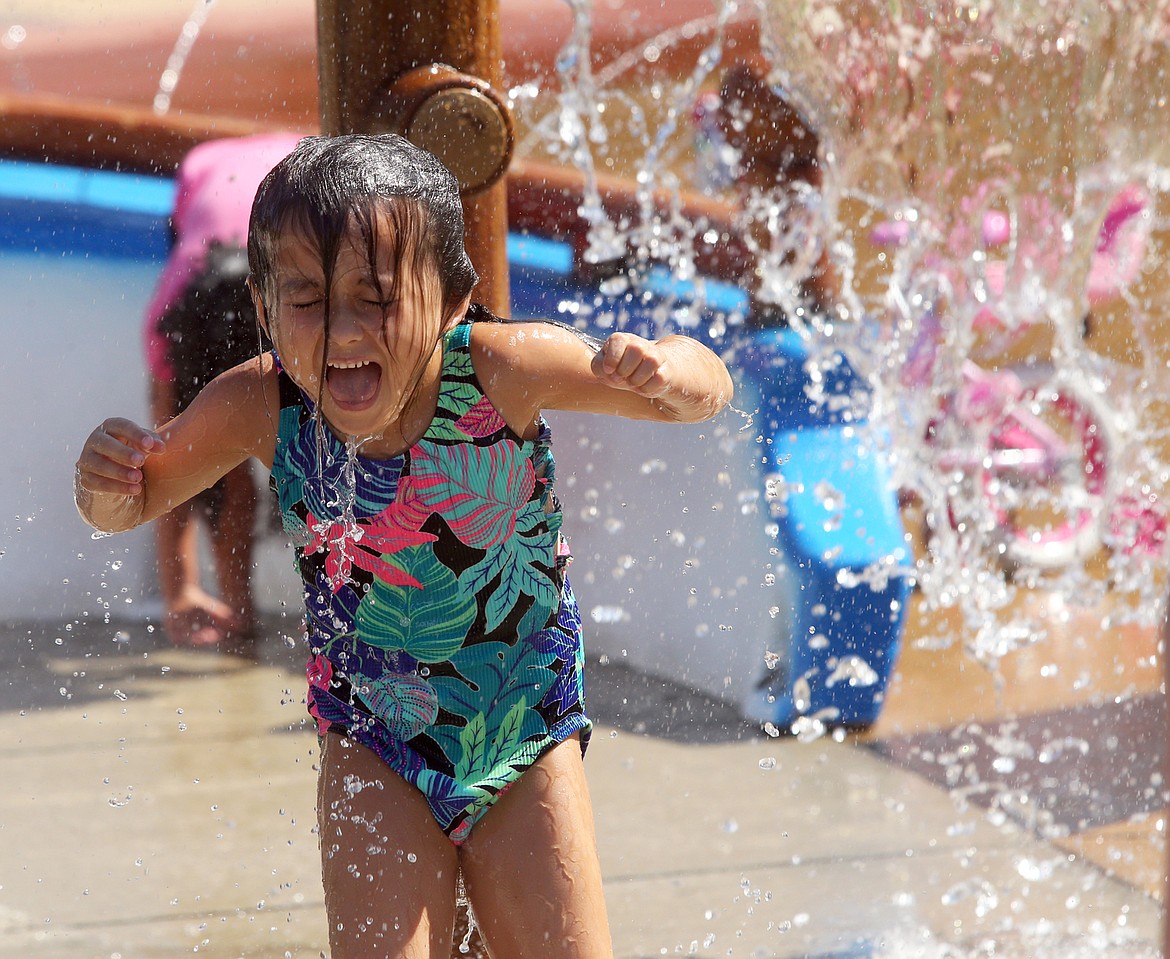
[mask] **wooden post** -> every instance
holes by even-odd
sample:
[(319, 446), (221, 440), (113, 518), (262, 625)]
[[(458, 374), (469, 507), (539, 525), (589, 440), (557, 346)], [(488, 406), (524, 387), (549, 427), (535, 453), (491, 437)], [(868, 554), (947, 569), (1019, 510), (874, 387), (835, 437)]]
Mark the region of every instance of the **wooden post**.
[[(440, 63), (484, 83), (482, 88), (464, 93), (453, 110), (434, 109), (429, 112), (425, 145), (458, 175), (457, 166), (476, 151), (467, 149), (469, 135), (482, 135), (484, 112), (475, 113), (480, 97), (498, 89), (501, 81), (498, 0), (318, 0), (318, 45), (321, 122), (323, 133), (379, 132), (392, 128), (417, 140), (390, 111), (407, 103), (394, 89), (394, 81)], [(497, 175), (491, 186), (463, 193), (468, 253), (481, 277), (474, 298), (503, 316), (510, 315), (506, 243), (507, 221), (505, 185)], [(510, 117), (506, 117), (507, 154), (499, 172), (506, 166), (511, 147)], [(485, 132), (495, 144), (501, 134), (492, 127)], [(463, 105), (470, 105), (473, 115), (461, 114)], [(443, 116), (451, 118), (448, 130), (443, 128)], [(503, 103), (496, 95), (492, 104)]]

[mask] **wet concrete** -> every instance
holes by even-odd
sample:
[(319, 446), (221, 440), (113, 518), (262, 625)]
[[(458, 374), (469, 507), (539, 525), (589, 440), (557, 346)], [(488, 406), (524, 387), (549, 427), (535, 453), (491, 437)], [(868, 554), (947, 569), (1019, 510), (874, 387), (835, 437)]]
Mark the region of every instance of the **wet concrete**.
[[(1028, 822), (954, 798), (931, 777), (900, 764), (897, 736), (810, 742), (770, 737), (742, 721), (725, 705), (615, 663), (592, 663), (588, 677), (597, 729), (587, 760), (618, 957), (673, 955), (836, 959), (975, 956), (1067, 958), (1095, 941), (1095, 957), (1153, 958), (1160, 913), (1155, 899), (1098, 853), (1100, 833), (1081, 833), (1083, 854), (1040, 835)], [(0, 710), (14, 732), (3, 751), (7, 785), (0, 796), (0, 955), (82, 959), (174, 956), (183, 952), (215, 957), (319, 957), (326, 947), (313, 820), (315, 737), (304, 715), (300, 652), (287, 620), (270, 618), (255, 656), (173, 649), (144, 623), (9, 623), (0, 642)], [(1111, 849), (1116, 861), (1134, 846), (1132, 822)], [(913, 675), (913, 648), (903, 665)]]

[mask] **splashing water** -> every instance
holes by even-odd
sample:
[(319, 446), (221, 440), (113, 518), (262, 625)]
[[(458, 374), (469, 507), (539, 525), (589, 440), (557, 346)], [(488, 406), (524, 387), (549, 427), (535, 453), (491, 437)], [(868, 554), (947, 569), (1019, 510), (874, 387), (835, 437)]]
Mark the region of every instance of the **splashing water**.
[[(1168, 2), (1048, 2), (817, 0), (720, 4), (715, 15), (652, 38), (595, 75), (591, 67), (589, 5), (574, 1), (575, 33), (557, 63), (565, 88), (556, 110), (534, 126), (530, 138), (546, 137), (551, 155), (588, 175), (583, 214), (592, 226), (587, 261), (633, 263), (618, 277), (624, 291), (660, 263), (680, 280), (694, 277), (695, 227), (676, 210), (652, 209), (652, 191), (680, 187), (678, 119), (717, 75), (729, 25), (757, 15), (772, 80), (820, 134), (822, 185), (748, 190), (740, 198), (737, 231), (758, 264), (757, 298), (781, 307), (810, 346), (811, 400), (868, 426), (870, 441), (888, 455), (896, 484), (921, 516), (925, 534), (912, 569), (886, 562), (882, 576), (911, 573), (930, 607), (958, 609), (978, 657), (993, 665), (995, 634), (1011, 620), (1020, 591), (1041, 584), (1087, 605), (1124, 596), (1114, 618), (1151, 624), (1161, 608), (1166, 529), (1162, 365), (1151, 336), (1156, 300), (1143, 282), (1150, 236), (1163, 226), (1154, 201), (1170, 182), (1170, 160), (1155, 121), (1170, 55)], [(633, 135), (644, 148), (633, 172), (642, 208), (632, 223), (611, 223), (601, 205), (595, 169), (621, 169), (617, 140)], [(711, 37), (692, 70), (672, 87), (650, 83), (650, 105), (626, 89), (606, 86), (658, 59), (671, 43), (701, 34)], [(835, 308), (805, 316), (803, 281), (827, 262), (834, 277)], [(844, 353), (868, 389), (843, 397), (824, 390)], [(674, 303), (660, 310), (661, 325), (688, 326)], [(599, 326), (620, 324), (620, 316), (592, 315)], [(1119, 339), (1130, 347), (1120, 357), (1109, 344)]]
[[(819, 225), (839, 281), (839, 315), (812, 319), (811, 339), (827, 364), (829, 349), (843, 351), (870, 386), (866, 411), (890, 451), (898, 487), (920, 506), (930, 538), (914, 572), (928, 604), (959, 607), (979, 657), (993, 663), (1018, 591), (1040, 583), (1090, 604), (1110, 594), (1128, 597), (1116, 615), (1150, 625), (1161, 608), (1166, 470), (1159, 455), (1160, 358), (1149, 337), (1155, 306), (1141, 295), (1141, 262), (1150, 231), (1158, 226), (1153, 201), (1167, 183), (1167, 158), (1153, 121), (1170, 50), (1170, 11), (1164, 2), (872, 3), (862, 0), (812, 0), (804, 3), (759, 5), (773, 80), (794, 99), (822, 135), (823, 202)], [(1086, 325), (1120, 322), (1118, 302), (1127, 314), (1133, 347), (1123, 362), (1100, 353)], [(783, 274), (799, 263), (773, 231), (779, 251), (764, 261), (780, 273), (773, 286), (793, 287)], [(1123, 243), (1114, 232), (1120, 223), (1131, 235)]]
[[(1020, 601), (1034, 586), (1087, 609), (1107, 608), (1102, 627), (1156, 624), (1164, 602), (1166, 521), (1165, 358), (1153, 338), (1160, 298), (1150, 283), (1163, 221), (1157, 201), (1170, 185), (1170, 158), (1159, 124), (1170, 61), (1170, 2), (1071, 0), (918, 0), (756, 0), (763, 48), (778, 86), (820, 134), (820, 188), (754, 189), (742, 196), (737, 225), (761, 272), (757, 296), (782, 308), (809, 347), (810, 402), (846, 404), (839, 412), (889, 457), (895, 481), (925, 529), (910, 561), (889, 557), (841, 584), (858, 588), (910, 573), (926, 609), (959, 612), (926, 646), (962, 645), (1002, 683), (1001, 660), (1045, 638), (1051, 615)], [(674, 188), (681, 159), (667, 144), (675, 117), (703, 83), (715, 81), (727, 25), (746, 15), (738, 3), (724, 3), (698, 32), (712, 37), (696, 68), (674, 90), (646, 82), (664, 125), (657, 127), (627, 89), (607, 89), (590, 67), (587, 3), (571, 0), (578, 28), (559, 65), (566, 88), (553, 117), (533, 128), (553, 141), (549, 152), (588, 174), (584, 213), (592, 226), (589, 259), (635, 261), (619, 278), (633, 290), (652, 262), (685, 280), (697, 272), (674, 211), (644, 208), (631, 226), (608, 221), (598, 194), (594, 169), (620, 169), (611, 135), (623, 124), (645, 133), (635, 175), (639, 186)], [(893, 933), (864, 955), (944, 957), (1154, 955), (1107, 924), (1075, 941), (1050, 922), (1033, 927), (1009, 919), (998, 940), (952, 946)], [(1025, 792), (973, 774), (965, 757), (956, 757), (951, 793), (957, 803), (978, 799), (1000, 824), (1014, 818), (1043, 836), (1059, 831)], [(940, 891), (941, 902), (984, 916), (1016, 909), (1008, 893), (975, 876)], [(803, 315), (800, 291), (809, 273), (829, 263), (836, 304), (823, 315)], [(1018, 730), (1006, 728), (985, 742), (995, 774), (1015, 771), (1023, 744)], [(1035, 753), (1045, 766), (1087, 753), (1085, 740), (1049, 735)], [(656, 60), (668, 38), (658, 36), (615, 62), (604, 82)], [(842, 397), (824, 388), (843, 353), (867, 388)], [(836, 661), (834, 683), (866, 684), (875, 678), (871, 665), (858, 656)], [(834, 716), (803, 715), (791, 730), (803, 741), (824, 737)], [(852, 506), (827, 482), (814, 490), (829, 521)], [(811, 706), (808, 676), (790, 677), (796, 708)], [(1030, 861), (1019, 863), (1020, 876), (1038, 884), (1048, 881), (1048, 866)], [(768, 499), (783, 508), (783, 470), (767, 478)], [(594, 315), (590, 322), (616, 324), (621, 319)], [(664, 307), (664, 325), (679, 318)]]
[(474, 911), (467, 893), (463, 876), (461, 871), (457, 878), (456, 908), (462, 912), (466, 919), (466, 929), (463, 937), (456, 947), (459, 954), (468, 956), (472, 951), (472, 941), (476, 934), (478, 926)]
[[(573, 34), (559, 55), (555, 66), (563, 84), (557, 110), (535, 125), (521, 151), (533, 150), (538, 143), (551, 149), (552, 157), (587, 174), (584, 200), (579, 213), (590, 225), (589, 246), (583, 257), (590, 264), (628, 262), (631, 250), (635, 252), (635, 263), (648, 268), (651, 263), (668, 264), (673, 275), (686, 280), (695, 277), (695, 227), (677, 209), (665, 218), (653, 208), (656, 189), (678, 190), (681, 182), (673, 170), (677, 145), (674, 135), (691, 111), (698, 91), (722, 59), (725, 30), (730, 23), (746, 18), (735, 0), (723, 0), (715, 15), (676, 26), (641, 45), (635, 53), (617, 59), (596, 77), (592, 71), (590, 51), (592, 4), (583, 0), (568, 0), (574, 16)], [(597, 176), (598, 154), (607, 167), (607, 152), (616, 147), (611, 129), (622, 124), (648, 148), (634, 173), (640, 215), (631, 223), (622, 225), (611, 222), (603, 207)], [(707, 32), (714, 34), (708, 47), (702, 51), (690, 75), (668, 89), (653, 89), (650, 102), (655, 109), (626, 93), (611, 94), (607, 86), (644, 63), (652, 63), (673, 43)]]
[(195, 5), (181, 29), (175, 44), (160, 77), (158, 89), (153, 100), (153, 110), (156, 115), (163, 116), (169, 112), (173, 95), (186, 62), (216, 0), (195, 0)]

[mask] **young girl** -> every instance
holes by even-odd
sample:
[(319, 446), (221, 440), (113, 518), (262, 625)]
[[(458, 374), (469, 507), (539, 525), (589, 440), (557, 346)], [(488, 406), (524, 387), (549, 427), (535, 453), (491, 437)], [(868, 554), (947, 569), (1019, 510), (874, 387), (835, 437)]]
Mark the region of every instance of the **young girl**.
[(176, 418), (156, 433), (121, 418), (108, 419), (87, 439), (76, 467), (76, 500), (82, 516), (100, 531), (124, 530), (158, 517), (206, 488), (251, 455), (268, 465), (304, 583), (310, 657), (308, 705), (322, 738), (317, 808), (332, 957), (448, 957), (460, 874), (488, 949), (498, 958), (612, 956), (582, 757), (591, 727), (582, 698), (580, 617), (568, 581), (545, 409), (580, 410), (643, 419), (695, 422), (714, 416), (731, 398), (731, 378), (715, 354), (684, 336), (651, 341), (616, 332), (595, 352), (573, 332), (555, 325), (501, 322), (468, 301), (477, 277), (463, 248), (463, 217), (455, 180), (432, 156), (393, 135), (304, 139), (262, 182), (253, 205), (248, 240), (252, 295), (275, 350), (219, 376)]

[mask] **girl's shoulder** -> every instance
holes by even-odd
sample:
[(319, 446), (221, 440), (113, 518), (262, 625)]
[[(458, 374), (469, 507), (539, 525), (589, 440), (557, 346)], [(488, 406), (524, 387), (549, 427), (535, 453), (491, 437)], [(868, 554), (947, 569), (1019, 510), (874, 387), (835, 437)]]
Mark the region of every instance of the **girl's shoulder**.
[(262, 363), (261, 375), (264, 385), (266, 397), (274, 398), (274, 408), (281, 410), (290, 407), (304, 408), (305, 413), (311, 415), (315, 408), (313, 401), (305, 394), (284, 368), (279, 356), (274, 349), (258, 358)]
[(281, 379), (279, 363), (273, 352), (265, 352), (225, 371), (212, 381), (223, 396), (223, 400), (247, 407), (258, 403), (263, 405), (277, 396)]
[(469, 325), (469, 353), (478, 380), (484, 393), (513, 430), (523, 436), (532, 436), (541, 409), (556, 408), (554, 400), (562, 392), (575, 392), (587, 379), (592, 353), (575, 333), (558, 325), (540, 321), (509, 321), (475, 322)]
[(535, 354), (562, 348), (567, 344), (573, 348), (580, 348), (581, 340), (560, 323), (538, 320), (519, 320), (501, 319), (488, 314), (491, 319), (483, 320), (467, 319), (462, 325), (468, 332), (469, 347), (477, 357), (488, 353), (510, 363), (519, 363)]

